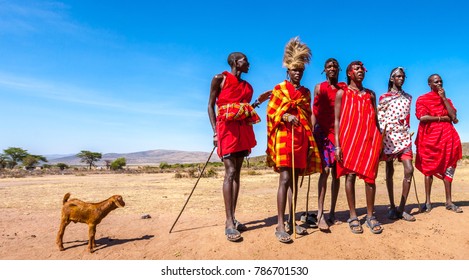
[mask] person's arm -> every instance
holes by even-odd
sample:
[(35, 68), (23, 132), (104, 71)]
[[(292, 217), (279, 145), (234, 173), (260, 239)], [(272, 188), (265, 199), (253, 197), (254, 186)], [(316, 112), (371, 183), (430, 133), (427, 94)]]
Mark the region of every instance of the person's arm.
[(260, 95), (259, 96), (255, 101), (255, 102), (250, 105), (255, 108), (256, 108), (260, 106), (263, 102), (269, 99), (272, 92), (272, 90), (268, 90), (270, 91), (266, 91)]
[(335, 116), (334, 121), (335, 141), (335, 156), (337, 161), (342, 161), (342, 152), (339, 139), (340, 124), (340, 120), (341, 108), (342, 98), (344, 91), (341, 89), (339, 89), (336, 94), (334, 109)]
[(376, 95), (374, 91), (370, 90), (371, 100), (374, 112), (375, 112), (375, 123), (377, 127), (377, 128), (380, 132), (380, 128), (379, 124), (377, 108), (376, 103)]
[(214, 146), (217, 146), (218, 139), (216, 131), (216, 116), (215, 109), (216, 101), (221, 90), (225, 78), (223, 74), (218, 74), (213, 77), (211, 84), (209, 100), (208, 105), (208, 113), (213, 132), (213, 140)]
[(313, 91), (312, 108), (312, 112), (311, 121), (313, 132), (316, 125), (317, 119), (316, 120), (317, 107), (316, 100), (319, 93), (320, 88), (320, 84), (317, 84), (314, 89)]
[[(450, 116), (434, 116), (427, 115), (420, 117), (419, 121), (420, 120), (422, 122), (449, 122), (453, 121), (454, 122), (454, 120), (452, 120)], [(457, 118), (456, 120), (455, 118), (456, 122), (455, 123), (457, 123)]]
[[(447, 99), (446, 96), (445, 91), (443, 87), (440, 87), (438, 91), (438, 93), (442, 100), (444, 105), (448, 112), (448, 115), (451, 121), (455, 123), (459, 122), (458, 121), (456, 113), (456, 111), (454, 108)], [(441, 121), (441, 117), (440, 120), (438, 121)]]
[(313, 94), (314, 95), (313, 98), (317, 98), (315, 97), (318, 96), (320, 92), (320, 84), (317, 84), (314, 89)]
[(317, 123), (316, 117), (314, 113), (312, 113), (311, 116), (311, 123), (312, 127), (311, 127), (314, 132), (315, 125), (316, 127), (316, 121)]

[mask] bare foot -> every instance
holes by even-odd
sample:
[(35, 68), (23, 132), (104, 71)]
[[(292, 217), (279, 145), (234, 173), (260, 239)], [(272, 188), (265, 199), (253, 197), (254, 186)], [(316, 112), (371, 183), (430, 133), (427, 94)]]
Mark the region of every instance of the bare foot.
[(329, 226), (324, 217), (324, 215), (322, 215), (319, 220), (318, 225), (319, 229), (322, 231), (327, 231), (329, 230)]

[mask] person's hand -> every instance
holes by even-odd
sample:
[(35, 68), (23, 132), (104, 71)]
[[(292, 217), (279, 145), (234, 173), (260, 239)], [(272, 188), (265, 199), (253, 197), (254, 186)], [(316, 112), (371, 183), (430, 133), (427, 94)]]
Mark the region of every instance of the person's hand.
[(272, 92), (272, 90), (268, 90), (270, 91), (267, 91), (263, 93), (259, 96), (257, 100), (261, 103), (262, 103), (268, 99), (269, 99)]
[(299, 121), (297, 117), (293, 115), (286, 113), (282, 116), (282, 118), (284, 122), (288, 122), (294, 125), (299, 125)]
[(444, 100), (446, 99), (445, 91), (443, 87), (439, 86), (438, 87), (438, 93), (440, 97)]
[(343, 158), (343, 156), (342, 151), (340, 147), (336, 147), (335, 150), (335, 157), (336, 161), (337, 161), (341, 162)]
[(218, 141), (218, 137), (216, 133), (213, 135), (213, 143), (215, 147), (217, 147)]

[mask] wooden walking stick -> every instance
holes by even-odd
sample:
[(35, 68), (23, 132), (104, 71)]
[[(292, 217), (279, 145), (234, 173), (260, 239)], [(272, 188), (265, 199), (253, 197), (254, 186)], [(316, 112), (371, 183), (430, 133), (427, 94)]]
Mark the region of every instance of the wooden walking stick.
[(420, 213), (422, 213), (422, 208), (419, 201), (417, 192), (417, 188), (416, 186), (414, 174), (412, 174), (412, 179), (414, 187), (416, 198), (418, 204), (419, 212)]
[(292, 220), (292, 227), (294, 235), (294, 239), (296, 239), (296, 206), (295, 204), (296, 188), (295, 182), (296, 184), (295, 173), (295, 168), (294, 149), (294, 125), (292, 124), (292, 172)]
[[(308, 211), (309, 198), (310, 186), (310, 176), (312, 175), (308, 175), (308, 185), (306, 197), (306, 207), (305, 212), (301, 217), (301, 222), (306, 223), (307, 223), (309, 214)], [(301, 185), (300, 186), (301, 188)]]
[(214, 151), (216, 147), (217, 146), (214, 146), (203, 168), (199, 175), (199, 176), (195, 184), (184, 205), (176, 219), (171, 228), (169, 232), (170, 233), (171, 233), (173, 229), (181, 215), (189, 201), (204, 171)]

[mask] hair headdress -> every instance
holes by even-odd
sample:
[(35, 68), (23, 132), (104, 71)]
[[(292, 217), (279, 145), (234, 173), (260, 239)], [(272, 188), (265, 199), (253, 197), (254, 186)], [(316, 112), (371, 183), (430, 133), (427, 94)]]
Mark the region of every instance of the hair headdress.
[(283, 60), (283, 66), (289, 69), (296, 69), (300, 68), (303, 69), (305, 68), (305, 64), (309, 64), (311, 57), (311, 51), (309, 47), (305, 44), (301, 42), (298, 36), (289, 40), (285, 48)]
[(404, 75), (405, 76), (404, 68), (400, 66), (395, 68), (394, 68), (391, 73), (390, 76), (390, 78), (394, 77), (395, 74), (399, 71), (401, 71)]

